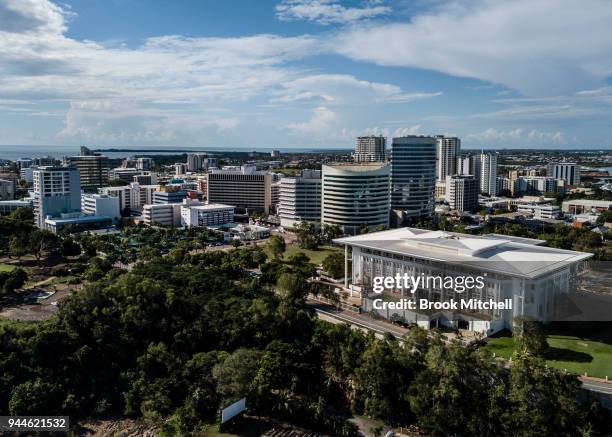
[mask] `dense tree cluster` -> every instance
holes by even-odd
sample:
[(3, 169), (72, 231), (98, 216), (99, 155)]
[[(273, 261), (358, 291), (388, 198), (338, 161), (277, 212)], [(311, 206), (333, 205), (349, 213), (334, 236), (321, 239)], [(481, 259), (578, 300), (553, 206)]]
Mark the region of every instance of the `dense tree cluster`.
[[(587, 431), (594, 435), (606, 427), (596, 409), (587, 409), (577, 401), (577, 378), (546, 367), (542, 360), (527, 350), (516, 356), (509, 370), (481, 348), (468, 347), (459, 341), (446, 344), (440, 335), (413, 328), (403, 343), (390, 336), (381, 340), (345, 326), (323, 323), (304, 305), (306, 295), (313, 291), (307, 279), (314, 274), (314, 267), (301, 252), (286, 261), (266, 260), (263, 250), (248, 248), (192, 254), (180, 246), (163, 256), (153, 255), (127, 272), (111, 268), (106, 259), (92, 257), (84, 274), (91, 283), (62, 303), (57, 317), (40, 325), (0, 323), (0, 413), (5, 414), (65, 414), (75, 418), (94, 417), (143, 416), (151, 420), (171, 417), (164, 426), (167, 434), (188, 435), (217, 420), (220, 407), (246, 396), (250, 412), (274, 417), (336, 436), (357, 436), (355, 427), (344, 419), (354, 413), (366, 414), (396, 425), (416, 424), (433, 435), (581, 435)], [(250, 274), (255, 267), (261, 267), (261, 277)]]

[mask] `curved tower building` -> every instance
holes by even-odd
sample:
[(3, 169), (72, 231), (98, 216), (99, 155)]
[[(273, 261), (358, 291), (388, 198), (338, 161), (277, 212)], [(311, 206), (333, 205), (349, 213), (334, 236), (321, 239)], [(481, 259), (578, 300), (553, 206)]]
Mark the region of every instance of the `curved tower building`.
[(365, 225), (371, 228), (382, 225), (387, 226), (389, 219), (389, 190), (390, 168), (387, 164), (379, 163), (371, 163), (367, 164), (348, 164), (322, 165), (322, 195), (321, 220), (322, 224), (340, 225), (344, 232), (353, 234), (358, 233), (360, 228)]

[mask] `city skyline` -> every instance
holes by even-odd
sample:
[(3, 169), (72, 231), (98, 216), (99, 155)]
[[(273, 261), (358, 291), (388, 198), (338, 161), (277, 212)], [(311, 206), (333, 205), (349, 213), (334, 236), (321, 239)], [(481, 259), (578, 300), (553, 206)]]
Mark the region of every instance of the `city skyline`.
[(525, 148), (606, 148), (612, 146), (612, 81), (612, 31), (609, 26), (612, 10), (607, 2), (592, 0), (589, 7), (564, 0), (527, 2), (459, 1), (382, 1), (288, 0), (222, 3), (150, 1), (146, 9), (138, 2), (0, 0), (0, 85), (0, 145), (93, 145), (97, 147), (205, 147), (350, 148), (359, 135), (380, 134), (390, 137), (412, 134), (459, 136), (464, 149)]

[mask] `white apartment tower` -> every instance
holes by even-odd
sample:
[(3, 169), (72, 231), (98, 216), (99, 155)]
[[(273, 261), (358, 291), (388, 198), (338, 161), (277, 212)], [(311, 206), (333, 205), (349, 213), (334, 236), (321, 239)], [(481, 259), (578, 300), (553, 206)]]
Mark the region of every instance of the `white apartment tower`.
[(355, 152), (353, 156), (355, 162), (380, 162), (385, 161), (385, 153), (386, 139), (382, 136), (360, 136), (362, 137), (357, 137), (356, 142)]
[(455, 175), (451, 176), (447, 176), (446, 183), (446, 199), (449, 204), (451, 209), (463, 212), (470, 212), (475, 211), (478, 207), (478, 200), (479, 188), (478, 181), (472, 176)]
[(319, 225), (321, 217), (321, 186), (322, 182), (320, 170), (303, 170), (301, 177), (285, 177), (280, 179), (280, 200), (278, 208), (278, 214), (280, 217), (280, 224), (284, 227), (292, 227), (302, 221), (310, 222)]
[(436, 136), (436, 178), (438, 182), (446, 182), (446, 177), (456, 174), (457, 160), (460, 154), (460, 139), (456, 137), (452, 137)]
[(490, 196), (497, 196), (497, 163), (498, 153), (482, 153), (480, 156), (481, 169), (480, 170), (480, 191), (489, 195)]
[(45, 228), (45, 219), (48, 217), (56, 217), (62, 214), (79, 212), (81, 205), (81, 190), (79, 170), (71, 167), (56, 167), (46, 166), (34, 170), (33, 174), (34, 196), (34, 209), (36, 225), (40, 228)]
[(570, 185), (580, 185), (580, 165), (576, 163), (571, 163), (561, 162), (559, 163), (552, 163), (548, 165), (547, 170), (547, 176), (552, 177), (556, 179), (563, 179)]

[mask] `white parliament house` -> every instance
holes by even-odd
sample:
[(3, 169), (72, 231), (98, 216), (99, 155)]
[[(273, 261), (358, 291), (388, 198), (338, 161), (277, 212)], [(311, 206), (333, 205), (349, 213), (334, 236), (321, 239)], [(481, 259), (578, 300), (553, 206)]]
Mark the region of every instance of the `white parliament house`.
[[(557, 298), (570, 292), (574, 279), (585, 268), (585, 262), (592, 254), (541, 246), (545, 241), (494, 234), (476, 236), (466, 234), (410, 228), (401, 228), (336, 239), (335, 242), (345, 246), (345, 254), (352, 250), (352, 273), (348, 275), (348, 255), (345, 264), (345, 290), (361, 293), (362, 311), (394, 320), (417, 324), (424, 327), (444, 326), (470, 330), (490, 335), (504, 328), (512, 329), (514, 317), (523, 315), (546, 323), (553, 320)], [(413, 293), (402, 286), (391, 285), (381, 294), (373, 292), (375, 278), (399, 276), (418, 277), (480, 277), (484, 286), (460, 293), (456, 289), (443, 287), (435, 281), (427, 287), (420, 287)], [(510, 308), (426, 309), (416, 308), (410, 309), (388, 303), (410, 301), (441, 302), (464, 300), (505, 302)]]

